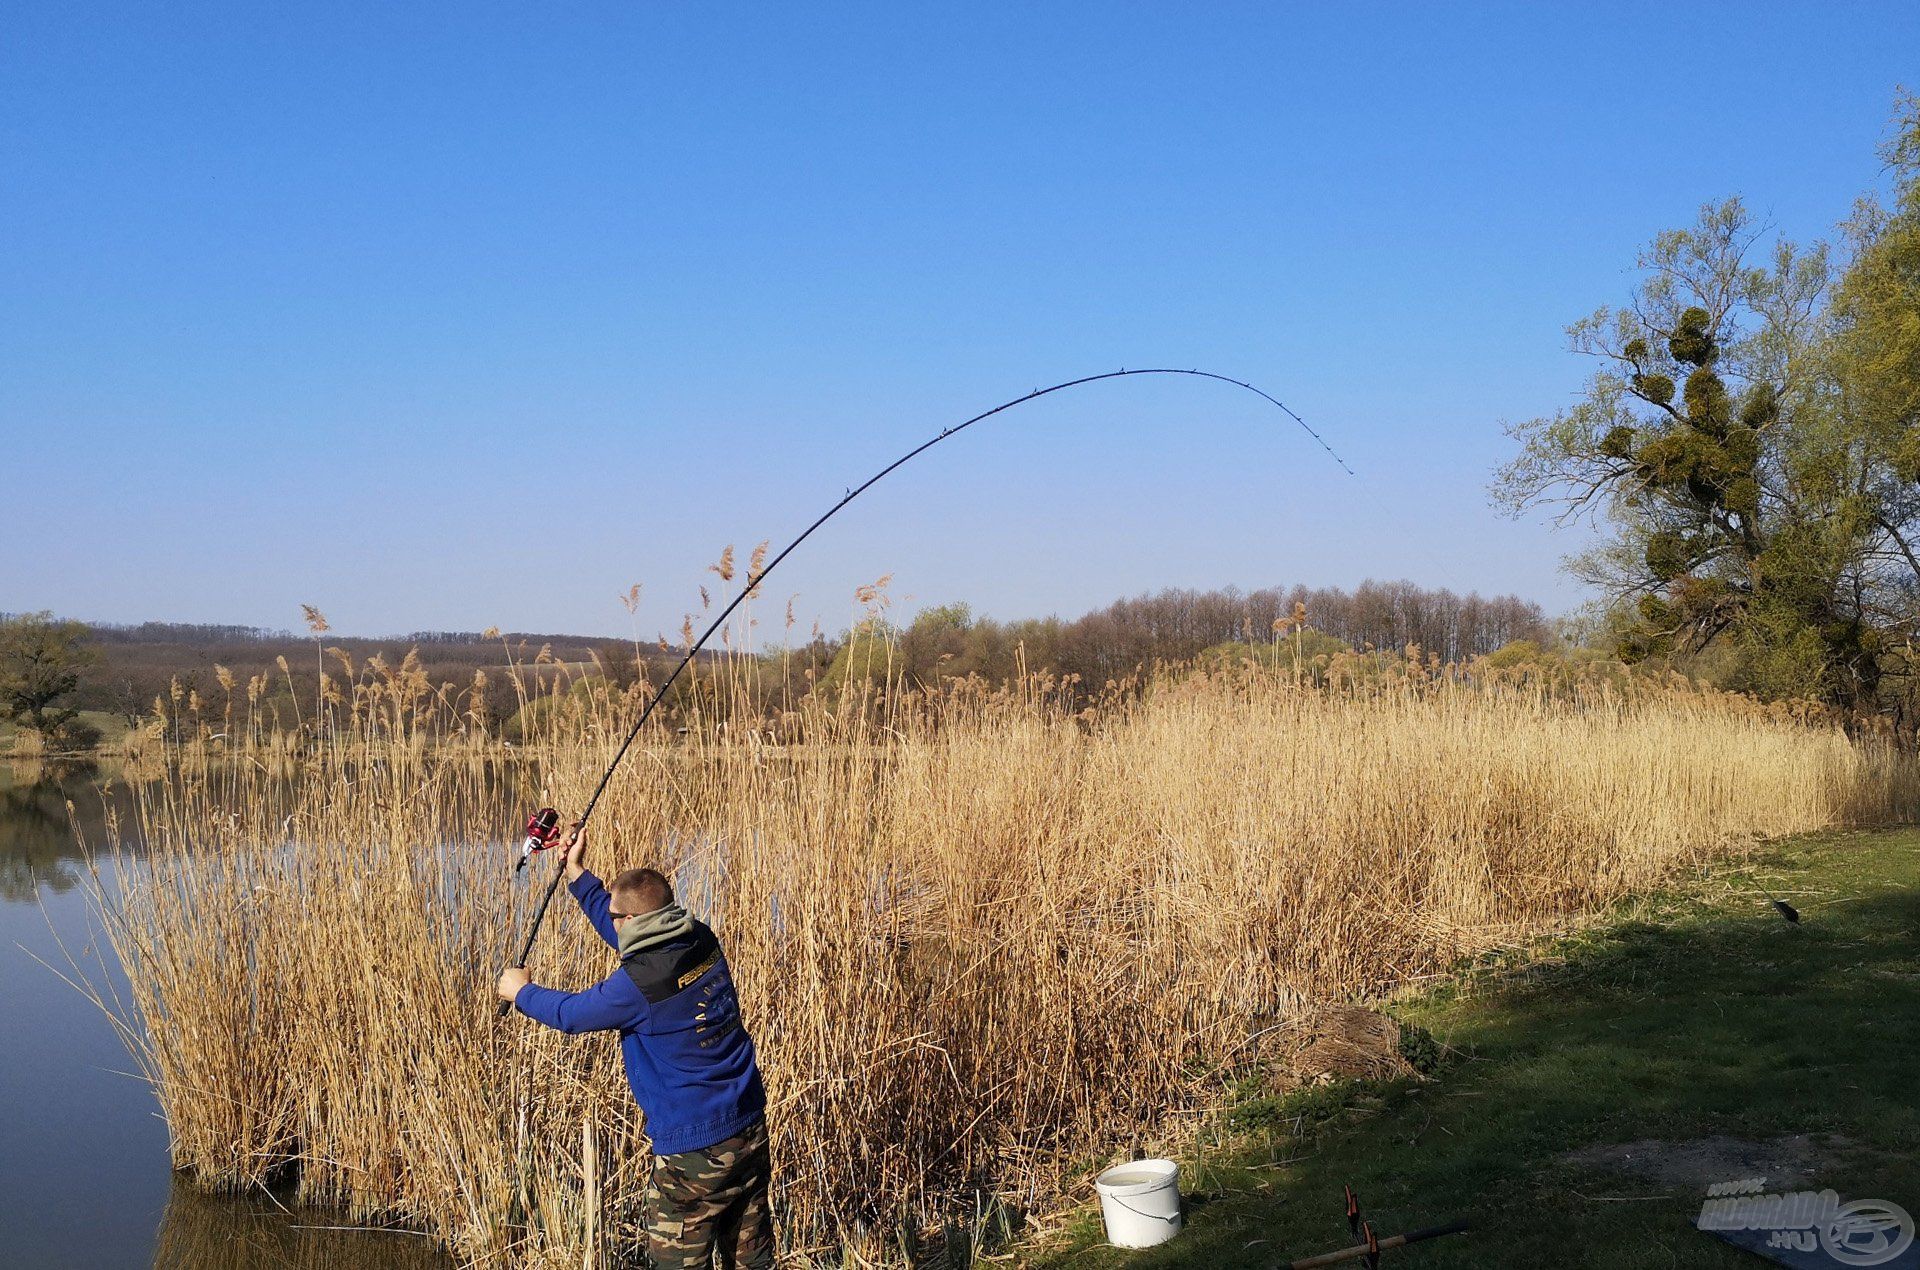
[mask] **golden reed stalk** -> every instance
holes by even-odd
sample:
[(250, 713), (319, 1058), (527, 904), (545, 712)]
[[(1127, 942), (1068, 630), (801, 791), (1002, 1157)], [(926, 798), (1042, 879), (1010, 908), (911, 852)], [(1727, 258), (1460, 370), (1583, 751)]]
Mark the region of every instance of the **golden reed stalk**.
[[(1757, 836), (1911, 818), (1920, 799), (1913, 757), (1796, 711), (1651, 681), (1511, 683), (1405, 662), (1347, 660), (1391, 672), (1302, 682), (1290, 664), (1167, 678), (1078, 712), (1044, 682), (994, 692), (966, 683), (934, 695), (853, 687), (831, 708), (809, 697), (767, 726), (738, 698), (753, 676), (721, 666), (702, 673), (688, 734), (646, 737), (611, 787), (594, 825), (592, 862), (603, 872), (646, 862), (677, 871), (684, 899), (723, 933), (767, 1075), (786, 1254), (825, 1255), (851, 1241), (870, 1249), (975, 1204), (983, 1187), (1014, 1208), (1045, 1211), (1093, 1160), (1143, 1136), (1170, 1135), (1253, 1029), (1307, 1001), (1377, 993), (1476, 950), (1546, 930)], [(510, 893), (506, 834), (534, 802), (577, 808), (643, 693), (541, 663), (513, 747), (480, 733), (451, 686), (431, 691), (410, 666), (374, 666), (336, 692), (300, 737), (266, 736), (243, 754), (214, 757), (200, 741), (169, 748), (170, 779), (146, 787), (139, 821), (152, 850), (101, 895), (134, 991), (130, 1034), (163, 1102), (176, 1164), (212, 1187), (249, 1187), (295, 1171), (302, 1197), (431, 1231), (472, 1263), (581, 1266), (636, 1238), (647, 1155), (611, 1038), (568, 1039), (493, 1011), (492, 984), (543, 876)], [(608, 953), (571, 908), (552, 920), (532, 963), (540, 982), (582, 987), (612, 968)]]

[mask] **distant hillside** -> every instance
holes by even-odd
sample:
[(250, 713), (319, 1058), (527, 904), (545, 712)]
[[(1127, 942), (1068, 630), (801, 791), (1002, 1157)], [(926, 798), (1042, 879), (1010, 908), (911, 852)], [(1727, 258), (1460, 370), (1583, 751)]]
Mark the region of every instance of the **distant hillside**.
[[(101, 664), (86, 676), (75, 704), (125, 717), (150, 712), (154, 698), (168, 693), (174, 681), (211, 699), (218, 692), (215, 666), (228, 668), (240, 683), (265, 672), (273, 677), (277, 692), (286, 692), (290, 674), (294, 693), (311, 702), (320, 661), (337, 681), (342, 669), (337, 658), (321, 650), (340, 649), (361, 666), (373, 655), (396, 665), (416, 649), (431, 682), (468, 686), (479, 669), (490, 673), (490, 699), (498, 713), (510, 713), (516, 702), (511, 680), (505, 673), (509, 660), (530, 666), (545, 647), (555, 662), (587, 663), (595, 656), (624, 678), (631, 678), (635, 651), (631, 641), (571, 635), (513, 632), (489, 639), (478, 632), (419, 631), (390, 637), (302, 636), (288, 631), (229, 625), (146, 622), (136, 625), (96, 624), (93, 629)], [(660, 659), (657, 645), (643, 650)]]
[[(965, 672), (1003, 680), (1023, 664), (1030, 670), (1051, 670), (1095, 686), (1158, 661), (1184, 661), (1219, 643), (1269, 639), (1302, 612), (1308, 626), (1353, 646), (1400, 650), (1410, 644), (1450, 662), (1489, 652), (1515, 639), (1549, 639), (1549, 624), (1540, 606), (1511, 595), (1488, 598), (1396, 582), (1365, 582), (1355, 588), (1169, 589), (1125, 599), (1075, 619), (1024, 619), (1004, 623), (972, 616), (963, 604), (930, 609), (898, 634), (910, 677), (927, 681)], [(553, 674), (549, 661), (578, 667), (596, 660), (624, 684), (636, 676), (636, 648), (627, 640), (554, 633), (513, 632), (491, 638), (478, 632), (421, 631), (381, 638), (310, 635), (247, 626), (149, 622), (136, 625), (99, 624), (93, 627), (101, 664), (87, 675), (75, 704), (127, 720), (144, 713), (176, 683), (210, 703), (223, 700), (215, 667), (227, 667), (241, 685), (264, 672), (271, 679), (270, 697), (312, 703), (321, 666), (337, 681), (342, 675), (336, 648), (361, 668), (374, 656), (394, 666), (416, 649), (429, 681), (466, 690), (478, 670), (488, 672), (488, 708), (497, 720), (511, 716), (518, 703), (508, 661), (529, 678)], [(811, 639), (788, 668), (804, 693), (806, 669), (825, 670), (845, 639)], [(648, 642), (637, 651), (657, 676), (678, 653)]]

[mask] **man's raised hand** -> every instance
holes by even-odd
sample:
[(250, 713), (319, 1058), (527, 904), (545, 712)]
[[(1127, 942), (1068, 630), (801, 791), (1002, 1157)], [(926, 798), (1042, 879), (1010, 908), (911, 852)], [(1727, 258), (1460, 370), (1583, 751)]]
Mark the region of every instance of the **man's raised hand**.
[(565, 861), (566, 875), (569, 883), (578, 881), (585, 871), (584, 859), (587, 849), (587, 843), (584, 828), (581, 822), (575, 822), (565, 843)]

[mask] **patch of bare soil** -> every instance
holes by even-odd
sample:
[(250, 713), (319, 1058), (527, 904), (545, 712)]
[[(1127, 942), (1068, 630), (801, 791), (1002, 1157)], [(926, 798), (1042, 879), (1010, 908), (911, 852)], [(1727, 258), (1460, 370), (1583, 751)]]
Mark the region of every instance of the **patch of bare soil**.
[(1768, 1190), (1791, 1190), (1814, 1180), (1822, 1168), (1832, 1163), (1845, 1146), (1844, 1139), (1799, 1134), (1759, 1141), (1718, 1135), (1683, 1141), (1643, 1139), (1625, 1143), (1587, 1146), (1564, 1155), (1563, 1161), (1574, 1166), (1625, 1174), (1672, 1186), (1684, 1186), (1703, 1191), (1714, 1183), (1763, 1178)]

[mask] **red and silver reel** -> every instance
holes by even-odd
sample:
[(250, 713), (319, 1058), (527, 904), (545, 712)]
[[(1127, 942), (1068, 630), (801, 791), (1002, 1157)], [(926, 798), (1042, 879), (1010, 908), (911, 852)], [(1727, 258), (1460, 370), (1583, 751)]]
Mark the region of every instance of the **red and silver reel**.
[(553, 847), (559, 840), (561, 836), (560, 816), (554, 808), (541, 808), (529, 817), (526, 827), (526, 835), (522, 843), (516, 867), (516, 873), (524, 868), (535, 853)]

